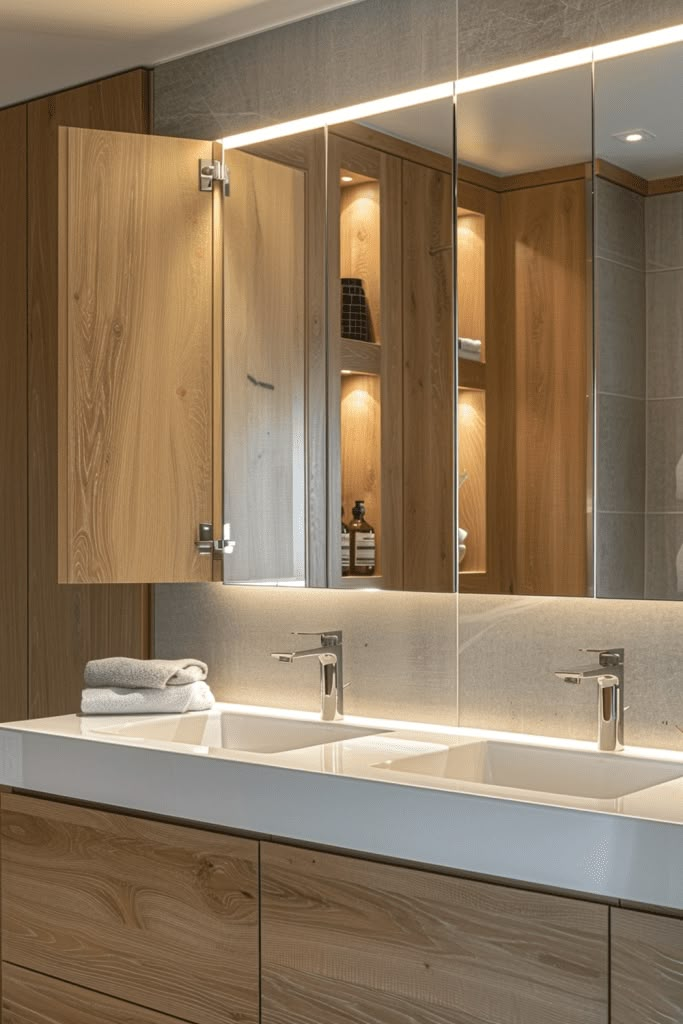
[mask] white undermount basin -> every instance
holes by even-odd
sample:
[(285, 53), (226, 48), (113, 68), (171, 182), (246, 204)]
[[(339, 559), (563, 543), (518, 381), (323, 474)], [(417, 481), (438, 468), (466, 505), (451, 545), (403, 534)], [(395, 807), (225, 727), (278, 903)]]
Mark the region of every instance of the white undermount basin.
[(585, 798), (612, 800), (676, 779), (683, 777), (683, 764), (669, 764), (611, 753), (566, 750), (490, 740), (472, 742), (430, 753), (386, 761), (375, 766), (392, 771), (485, 785)]
[(271, 716), (222, 712), (218, 714), (204, 713), (135, 722), (93, 730), (103, 735), (114, 735), (128, 738), (220, 748), (235, 751), (258, 753), (277, 753), (378, 734), (386, 730), (360, 727), (340, 722), (305, 721)]

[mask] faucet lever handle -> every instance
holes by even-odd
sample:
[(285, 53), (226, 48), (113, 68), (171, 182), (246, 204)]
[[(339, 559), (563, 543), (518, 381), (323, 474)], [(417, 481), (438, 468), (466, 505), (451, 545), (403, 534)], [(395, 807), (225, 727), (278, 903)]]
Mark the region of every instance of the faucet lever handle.
[(595, 654), (599, 655), (599, 662), (602, 667), (615, 667), (622, 666), (624, 662), (624, 648), (580, 648), (581, 652)]
[(318, 630), (316, 631), (293, 631), (292, 635), (299, 636), (315, 636), (319, 637), (321, 645), (338, 644), (342, 642), (342, 630)]

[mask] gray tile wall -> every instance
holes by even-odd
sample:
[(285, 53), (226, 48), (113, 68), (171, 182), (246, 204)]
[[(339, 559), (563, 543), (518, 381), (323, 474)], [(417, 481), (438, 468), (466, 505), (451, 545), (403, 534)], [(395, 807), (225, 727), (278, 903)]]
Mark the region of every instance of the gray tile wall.
[[(460, 602), (463, 641), (459, 677), (457, 670), (457, 598), (428, 595), (365, 594), (251, 590), (210, 586), (156, 587), (156, 649), (161, 656), (193, 652), (210, 660), (214, 687), (221, 698), (312, 709), (316, 699), (315, 671), (269, 662), (268, 650), (282, 645), (290, 629), (344, 625), (351, 687), (347, 694), (349, 710), (425, 720), (466, 723), (592, 737), (594, 699), (589, 688), (556, 686), (548, 671), (576, 658), (576, 646), (627, 641), (632, 705), (628, 728), (631, 741), (664, 747), (681, 746), (682, 724), (683, 611), (678, 605), (462, 596)], [(212, 138), (234, 131), (448, 79), (456, 73), (456, 0), (366, 0), (338, 11), (163, 65), (155, 73), (155, 130), (160, 133)], [(466, 74), (680, 22), (680, 0), (460, 0), (460, 73)], [(637, 369), (625, 368), (615, 393), (636, 398)], [(638, 532), (638, 512), (622, 523)]]
[(598, 370), (597, 425), (598, 442), (597, 489), (597, 592), (600, 597), (623, 598), (642, 598), (644, 594), (645, 539), (646, 294), (645, 279), (645, 199), (600, 177), (596, 182), (596, 302)]
[(301, 649), (315, 645), (315, 637), (293, 637), (294, 630), (342, 629), (345, 636), (345, 709), (348, 713), (457, 724), (456, 662), (457, 658), (457, 596), (450, 595), (304, 590), (198, 584), (178, 586), (156, 586), (155, 607), (157, 653), (167, 657), (196, 656), (210, 664), (210, 682), (217, 697), (234, 702), (314, 710), (320, 707), (317, 659), (288, 665), (269, 658), (271, 651)]
[(648, 598), (683, 600), (683, 193), (670, 194), (645, 199), (645, 244), (647, 335), (647, 469), (645, 594)]
[(597, 727), (597, 700), (595, 684), (567, 685), (554, 678), (554, 671), (595, 664), (595, 656), (581, 653), (580, 648), (623, 646), (626, 651), (626, 712), (625, 733), (627, 743), (683, 750), (683, 610), (678, 604), (654, 602), (460, 595), (459, 713), (461, 726), (489, 727), (583, 739), (595, 738)]

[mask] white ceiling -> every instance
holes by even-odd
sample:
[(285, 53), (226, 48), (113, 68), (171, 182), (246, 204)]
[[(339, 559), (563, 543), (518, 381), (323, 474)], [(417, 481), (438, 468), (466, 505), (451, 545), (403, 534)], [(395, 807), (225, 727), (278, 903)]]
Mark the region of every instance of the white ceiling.
[(193, 51), (206, 48), (362, 0), (188, 0), (68, 0), (0, 0), (0, 107), (132, 67), (153, 65)]
[[(585, 66), (462, 95), (457, 106), (459, 160), (497, 175), (509, 175), (592, 160), (593, 141), (591, 127), (591, 67)], [(674, 45), (601, 63), (595, 68), (595, 155), (649, 179), (683, 174), (683, 44)], [(445, 100), (377, 116), (364, 123), (447, 156), (452, 153), (451, 100)], [(621, 142), (613, 135), (644, 128), (655, 137), (637, 145)]]

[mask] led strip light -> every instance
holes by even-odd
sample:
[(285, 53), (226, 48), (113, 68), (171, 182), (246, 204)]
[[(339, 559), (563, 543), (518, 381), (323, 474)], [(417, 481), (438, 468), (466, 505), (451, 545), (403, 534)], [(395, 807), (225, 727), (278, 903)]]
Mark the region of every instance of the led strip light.
[(442, 99), (474, 92), (499, 85), (520, 81), (558, 71), (586, 65), (683, 41), (683, 24), (614, 41), (463, 78), (456, 82), (452, 81), (293, 120), (224, 137), (220, 141), (225, 149), (234, 149), (339, 124)]

